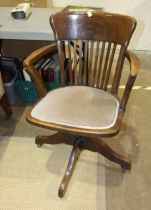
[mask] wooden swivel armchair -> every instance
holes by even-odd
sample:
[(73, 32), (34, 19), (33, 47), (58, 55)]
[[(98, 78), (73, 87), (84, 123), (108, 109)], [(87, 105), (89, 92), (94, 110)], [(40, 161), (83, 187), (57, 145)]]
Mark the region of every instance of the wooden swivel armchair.
[[(92, 13), (92, 17), (87, 14), (59, 13), (50, 17), (50, 23), (54, 33), (56, 44), (44, 47), (34, 52), (24, 60), (24, 67), (31, 76), (36, 85), (38, 91), (42, 99), (27, 113), (27, 121), (31, 124), (52, 130), (58, 131), (58, 133), (52, 136), (36, 136), (36, 144), (40, 146), (45, 143), (52, 144), (64, 143), (73, 145), (67, 168), (59, 189), (58, 194), (61, 198), (64, 196), (72, 173), (81, 150), (85, 149), (102, 154), (106, 158), (120, 165), (125, 170), (130, 170), (131, 166), (131, 161), (127, 158), (113, 151), (101, 138), (115, 135), (119, 132), (123, 117), (131, 90), (137, 75), (139, 64), (137, 57), (127, 49), (131, 37), (136, 27), (136, 20), (131, 17), (117, 14), (105, 13)], [(58, 52), (60, 69), (60, 78), (62, 87), (48, 92), (46, 90), (42, 80), (34, 65), (40, 58), (48, 54), (52, 54)], [(130, 71), (124, 91), (123, 96), (119, 99), (118, 91), (122, 70), (125, 58), (130, 62)], [(69, 67), (65, 66), (66, 62)]]

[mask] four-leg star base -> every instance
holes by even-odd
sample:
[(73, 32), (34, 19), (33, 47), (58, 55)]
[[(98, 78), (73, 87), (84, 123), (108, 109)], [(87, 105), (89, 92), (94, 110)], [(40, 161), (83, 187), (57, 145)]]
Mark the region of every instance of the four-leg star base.
[(91, 138), (87, 138), (74, 136), (70, 137), (60, 133), (58, 133), (51, 136), (37, 136), (35, 142), (38, 146), (40, 146), (46, 143), (47, 144), (58, 144), (63, 143), (71, 145), (73, 145), (73, 148), (71, 153), (69, 159), (66, 171), (61, 183), (60, 188), (59, 186), (58, 196), (62, 198), (63, 197), (65, 193), (74, 169), (77, 161), (79, 157), (81, 150), (85, 149), (90, 151), (97, 152), (102, 155), (109, 160), (113, 161), (121, 166), (123, 170), (130, 170), (131, 168), (131, 161), (127, 158), (119, 154), (118, 154), (114, 151), (106, 144), (99, 138), (95, 139)]

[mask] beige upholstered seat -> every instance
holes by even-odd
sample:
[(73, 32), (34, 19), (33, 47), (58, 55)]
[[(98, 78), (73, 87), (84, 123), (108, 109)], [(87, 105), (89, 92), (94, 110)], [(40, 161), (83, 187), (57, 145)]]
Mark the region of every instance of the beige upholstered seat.
[(35, 118), (42, 121), (59, 124), (61, 125), (72, 126), (81, 128), (96, 129), (104, 129), (113, 127), (116, 121), (118, 112), (119, 104), (115, 97), (108, 93), (102, 90), (99, 90), (95, 88), (84, 86), (70, 86), (68, 87), (60, 88), (49, 92), (35, 107), (32, 111), (31, 115)]

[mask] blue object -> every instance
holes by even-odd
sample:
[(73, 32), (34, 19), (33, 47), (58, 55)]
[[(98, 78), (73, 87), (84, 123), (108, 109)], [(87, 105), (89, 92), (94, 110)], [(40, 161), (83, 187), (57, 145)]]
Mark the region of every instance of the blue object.
[(27, 104), (36, 102), (39, 98), (39, 96), (34, 83), (30, 81), (21, 81), (17, 80), (15, 86), (16, 84), (16, 88), (22, 100), (22, 102), (26, 103)]

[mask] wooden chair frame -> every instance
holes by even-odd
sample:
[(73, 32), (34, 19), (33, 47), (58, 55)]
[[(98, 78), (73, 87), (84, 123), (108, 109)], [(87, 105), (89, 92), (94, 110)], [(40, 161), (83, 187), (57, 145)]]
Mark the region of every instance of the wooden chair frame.
[[(139, 67), (139, 60), (135, 54), (127, 50), (127, 48), (129, 41), (136, 26), (136, 22), (134, 18), (131, 18), (127, 16), (113, 14), (107, 13), (98, 14), (103, 17), (102, 23), (107, 20), (113, 15), (113, 28), (111, 24), (111, 30), (118, 25), (125, 24), (120, 32), (121, 34), (112, 35), (107, 32), (100, 39), (97, 35), (97, 40), (101, 41), (106, 42), (105, 37), (106, 37), (115, 44), (116, 43), (121, 44), (121, 51), (119, 57), (119, 61), (117, 65), (118, 70), (115, 74), (113, 83), (111, 91), (111, 94), (118, 98), (118, 94), (119, 81), (121, 76), (121, 72), (125, 58), (129, 61), (130, 65), (130, 71), (122, 98), (118, 99), (120, 104), (118, 114), (117, 120), (114, 126), (108, 129), (86, 129), (74, 127), (60, 125), (52, 123), (44, 122), (36, 119), (31, 116), (31, 109), (27, 114), (26, 118), (29, 123), (38, 126), (52, 130), (58, 131), (58, 133), (52, 136), (37, 136), (35, 142), (39, 147), (45, 143), (50, 144), (58, 144), (63, 143), (73, 145), (73, 148), (69, 160), (67, 168), (59, 189), (58, 193), (59, 197), (63, 197), (65, 193), (70, 179), (75, 166), (80, 154), (81, 150), (85, 149), (102, 154), (103, 156), (112, 161), (119, 164), (124, 170), (130, 170), (131, 166), (131, 162), (128, 158), (118, 154), (109, 147), (101, 138), (115, 135), (119, 132), (122, 120), (131, 91), (137, 75)], [(65, 40), (71, 40), (71, 41), (76, 39), (73, 32), (75, 26), (73, 24), (70, 29), (67, 24), (70, 24), (74, 14), (63, 14), (61, 13), (51, 18), (50, 21), (57, 43), (42, 48), (35, 51), (27, 57), (24, 61), (24, 66), (26, 70), (31, 76), (36, 85), (38, 91), (40, 96), (43, 97), (45, 96), (47, 92), (43, 81), (35, 68), (34, 64), (41, 58), (48, 54), (53, 54), (58, 52), (60, 60), (60, 72), (61, 82), (62, 86), (65, 86), (63, 57), (65, 56), (62, 53), (63, 47), (61, 42)], [(84, 56), (83, 49), (79, 44), (78, 48), (74, 41), (73, 41), (72, 45), (74, 46), (75, 53), (78, 54), (78, 53)], [(95, 38), (91, 37), (92, 33), (87, 35), (87, 40)], [(64, 16), (66, 21), (63, 26), (62, 23)], [(88, 31), (86, 27), (82, 25), (83, 29)], [(91, 83), (88, 86), (94, 87)], [(128, 34), (124, 36), (123, 37), (123, 33)], [(102, 89), (106, 90), (106, 86)], [(67, 30), (62, 29), (67, 27)], [(114, 83), (115, 79), (118, 82)], [(94, 31), (97, 29), (93, 27)], [(100, 33), (96, 32), (95, 35)], [(68, 18), (67, 16), (71, 16)], [(128, 23), (127, 25), (126, 20)]]

